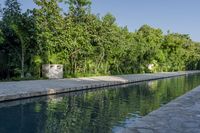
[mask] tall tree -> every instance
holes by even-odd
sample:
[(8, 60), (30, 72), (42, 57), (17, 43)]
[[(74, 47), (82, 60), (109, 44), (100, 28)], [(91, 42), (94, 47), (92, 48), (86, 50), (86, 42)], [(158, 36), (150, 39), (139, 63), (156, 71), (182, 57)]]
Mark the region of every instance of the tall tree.
[(60, 12), (61, 10), (58, 5), (58, 1), (56, 0), (34, 0), (35, 3), (40, 7), (39, 9), (35, 9), (34, 15), (35, 15), (36, 30), (37, 38), (37, 42), (39, 46), (40, 49), (39, 50), (41, 56), (43, 57), (44, 63), (55, 63), (53, 58), (55, 57), (55, 54), (61, 50), (61, 47), (64, 42), (63, 41), (63, 28), (64, 20)]
[(26, 53), (31, 51), (30, 47), (29, 47), (34, 41), (33, 33), (34, 29), (34, 21), (30, 11), (23, 13), (21, 11), (20, 5), (17, 0), (7, 0), (5, 3), (5, 7), (3, 10), (3, 16), (1, 26), (2, 32), (4, 33), (5, 39), (4, 46), (3, 48), (5, 52), (3, 52), (7, 55), (8, 61), (8, 68), (14, 69), (15, 72), (19, 71), (22, 79), (24, 77), (25, 69), (25, 67), (28, 68), (28, 65), (24, 65), (27, 60), (30, 60), (30, 56), (26, 55)]
[(168, 65), (168, 71), (172, 71), (185, 70), (185, 64), (188, 57), (187, 58), (186, 50), (188, 46), (189, 48), (191, 44), (191, 40), (188, 35), (184, 35), (176, 33), (169, 33), (169, 34), (165, 36), (162, 46), (162, 48), (164, 52), (167, 59), (166, 62)]
[(147, 66), (149, 65), (147, 64), (152, 64), (156, 65), (157, 63), (155, 62), (162, 62), (162, 52), (160, 48), (162, 43), (163, 38), (162, 31), (159, 29), (155, 29), (147, 25), (143, 25), (136, 33), (136, 34), (135, 38), (137, 42), (138, 60), (139, 65), (141, 70), (144, 71), (148, 71)]
[[(13, 28), (18, 26), (20, 23), (21, 16), (21, 12), (20, 5), (17, 0), (6, 0), (5, 4), (5, 8), (3, 8), (3, 17), (2, 19), (3, 21), (1, 25), (2, 32), (4, 33), (6, 40), (5, 44), (4, 45), (5, 54), (7, 54), (8, 60), (8, 68), (13, 67), (18, 67), (18, 62), (23, 62), (22, 56), (21, 53), (23, 53), (22, 50), (23, 49), (19, 38), (18, 37), (18, 36)], [(21, 64), (21, 72), (22, 78), (23, 76), (23, 67)], [(15, 63), (15, 64), (12, 62), (17, 62)], [(21, 49), (20, 47), (21, 45)], [(20, 63), (22, 64), (24, 63)]]

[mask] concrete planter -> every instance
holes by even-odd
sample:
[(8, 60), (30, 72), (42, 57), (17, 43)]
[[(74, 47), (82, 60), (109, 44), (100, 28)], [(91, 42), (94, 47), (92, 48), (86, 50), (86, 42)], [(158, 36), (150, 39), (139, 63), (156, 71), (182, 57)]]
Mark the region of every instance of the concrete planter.
[(42, 73), (43, 77), (51, 79), (59, 79), (63, 78), (63, 65), (61, 64), (45, 64), (43, 65), (42, 66)]

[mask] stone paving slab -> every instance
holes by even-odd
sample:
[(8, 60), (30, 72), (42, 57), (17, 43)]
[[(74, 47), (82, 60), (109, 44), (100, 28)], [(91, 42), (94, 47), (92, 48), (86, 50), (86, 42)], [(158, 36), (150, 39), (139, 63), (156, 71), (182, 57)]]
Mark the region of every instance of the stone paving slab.
[(174, 100), (160, 108), (159, 109), (152, 112), (146, 116), (140, 119), (136, 120), (133, 124), (119, 132), (122, 133), (200, 133), (200, 86), (198, 86), (198, 87), (189, 92), (182, 96)]
[(95, 88), (106, 87), (115, 85), (119, 85), (129, 83), (141, 82), (144, 81), (153, 80), (178, 76), (189, 74), (200, 73), (200, 71), (185, 71), (183, 72), (167, 72), (163, 73), (147, 74), (136, 74), (128, 75), (108, 76), (103, 76), (84, 78), (61, 79), (53, 80), (36, 80), (26, 81), (6, 82), (0, 82), (0, 102), (20, 99), (33, 97), (40, 96), (56, 94), (69, 92), (76, 91), (85, 90)]

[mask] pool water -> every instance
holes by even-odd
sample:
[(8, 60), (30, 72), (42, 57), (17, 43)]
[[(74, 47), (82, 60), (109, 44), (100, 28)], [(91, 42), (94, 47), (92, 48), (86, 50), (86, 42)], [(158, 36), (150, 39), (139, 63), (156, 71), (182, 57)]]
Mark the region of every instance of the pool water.
[(117, 132), (133, 123), (134, 125), (134, 121), (157, 109), (170, 101), (194, 88), (200, 84), (200, 74), (189, 75), (177, 77), (151, 81), (138, 83), (136, 84), (125, 85), (114, 87), (99, 89), (88, 91), (83, 91), (64, 94), (46, 97), (42, 97), (8, 102), (0, 103), (0, 133), (102, 133)]

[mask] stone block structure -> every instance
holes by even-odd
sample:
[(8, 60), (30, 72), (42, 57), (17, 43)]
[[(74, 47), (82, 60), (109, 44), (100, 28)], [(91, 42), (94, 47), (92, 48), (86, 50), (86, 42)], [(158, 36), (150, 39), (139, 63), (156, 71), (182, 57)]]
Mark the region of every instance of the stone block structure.
[(63, 78), (63, 65), (59, 64), (45, 64), (43, 65), (42, 66), (42, 73), (43, 77), (51, 79), (59, 79)]

